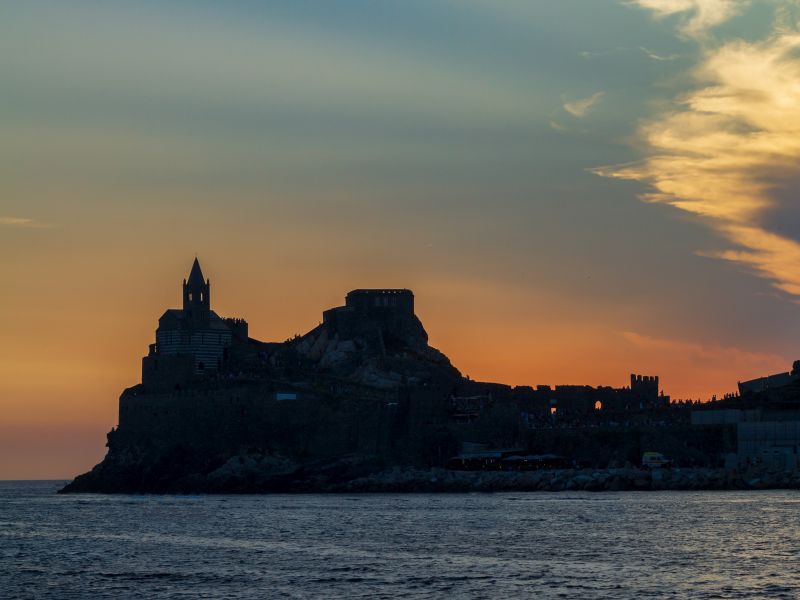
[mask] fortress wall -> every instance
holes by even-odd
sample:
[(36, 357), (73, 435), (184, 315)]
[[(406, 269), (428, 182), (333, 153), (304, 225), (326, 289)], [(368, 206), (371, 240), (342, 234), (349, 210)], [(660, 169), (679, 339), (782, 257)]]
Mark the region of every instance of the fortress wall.
[(396, 401), (342, 396), (335, 398), (299, 392), (296, 400), (276, 400), (275, 390), (265, 386), (222, 390), (130, 395), (124, 395), (120, 400), (119, 427), (114, 436), (116, 446), (133, 446), (143, 450), (158, 452), (179, 445), (209, 453), (232, 452), (250, 448), (279, 453), (298, 458), (325, 458), (355, 453), (391, 457), (408, 457), (412, 462), (426, 455), (442, 420), (427, 392), (410, 394)]
[(387, 312), (395, 312), (399, 314), (414, 315), (414, 296), (410, 289), (362, 289), (349, 292), (346, 297), (346, 306), (353, 308), (357, 311), (365, 314)]
[(151, 390), (173, 390), (191, 380), (195, 374), (195, 362), (193, 356), (184, 354), (167, 355), (153, 354), (142, 358), (142, 384)]
[(144, 395), (121, 399), (119, 435), (128, 443), (146, 447), (165, 447), (180, 445), (211, 451), (235, 451), (241, 447), (254, 447), (300, 455), (324, 455), (344, 453), (351, 450), (347, 424), (351, 421), (358, 423), (345, 411), (339, 410), (335, 415), (323, 408), (317, 399), (300, 396), (297, 400), (276, 401), (274, 392), (257, 389)]

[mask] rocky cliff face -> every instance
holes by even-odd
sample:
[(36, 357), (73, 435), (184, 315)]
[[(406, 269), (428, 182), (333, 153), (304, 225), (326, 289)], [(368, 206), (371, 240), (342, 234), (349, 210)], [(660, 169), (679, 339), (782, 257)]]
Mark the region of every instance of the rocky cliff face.
[(381, 389), (395, 389), (401, 386), (415, 386), (435, 380), (452, 380), (455, 384), (462, 376), (442, 352), (428, 345), (428, 336), (422, 324), (415, 315), (350, 315), (346, 313), (318, 327), (290, 344), (291, 349), (323, 372), (351, 380), (356, 383)]

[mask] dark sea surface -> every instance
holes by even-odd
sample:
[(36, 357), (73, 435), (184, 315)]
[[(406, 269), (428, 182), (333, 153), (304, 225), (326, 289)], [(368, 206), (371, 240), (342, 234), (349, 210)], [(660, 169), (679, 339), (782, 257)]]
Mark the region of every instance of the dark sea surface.
[(506, 493), (498, 494), (418, 495), (141, 496), (56, 495), (57, 482), (0, 482), (0, 598), (731, 598), (800, 598), (800, 493), (788, 491), (738, 492)]

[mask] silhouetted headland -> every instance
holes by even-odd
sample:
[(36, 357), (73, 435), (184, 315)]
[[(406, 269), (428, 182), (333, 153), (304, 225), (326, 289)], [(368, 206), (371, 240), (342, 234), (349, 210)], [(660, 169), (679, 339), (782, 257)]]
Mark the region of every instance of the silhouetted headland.
[(629, 386), (617, 388), (574, 385), (528, 387), (473, 381), (460, 373), (443, 353), (429, 345), (427, 332), (414, 312), (414, 294), (408, 289), (357, 289), (347, 294), (344, 306), (324, 310), (322, 323), (307, 333), (278, 344), (250, 338), (245, 319), (220, 317), (211, 308), (211, 286), (196, 259), (183, 286), (183, 308), (168, 310), (160, 317), (155, 341), (142, 361), (142, 383), (124, 390), (119, 400), (119, 425), (108, 433), (108, 453), (101, 463), (66, 486), (64, 492), (152, 493), (245, 492), (689, 489), (767, 487), (799, 487), (796, 452), (800, 443), (800, 364), (792, 372), (742, 384), (742, 393), (704, 406), (673, 401), (659, 390), (659, 377), (631, 375)]

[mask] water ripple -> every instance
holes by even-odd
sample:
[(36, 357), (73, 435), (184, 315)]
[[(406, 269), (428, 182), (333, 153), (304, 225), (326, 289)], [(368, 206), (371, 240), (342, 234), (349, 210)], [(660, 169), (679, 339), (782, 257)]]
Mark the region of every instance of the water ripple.
[(56, 496), (53, 482), (0, 482), (0, 597), (48, 599), (113, 598), (570, 598), (681, 598), (720, 599), (800, 597), (800, 575), (794, 567), (800, 558), (800, 495), (792, 491), (544, 494), (225, 496)]

